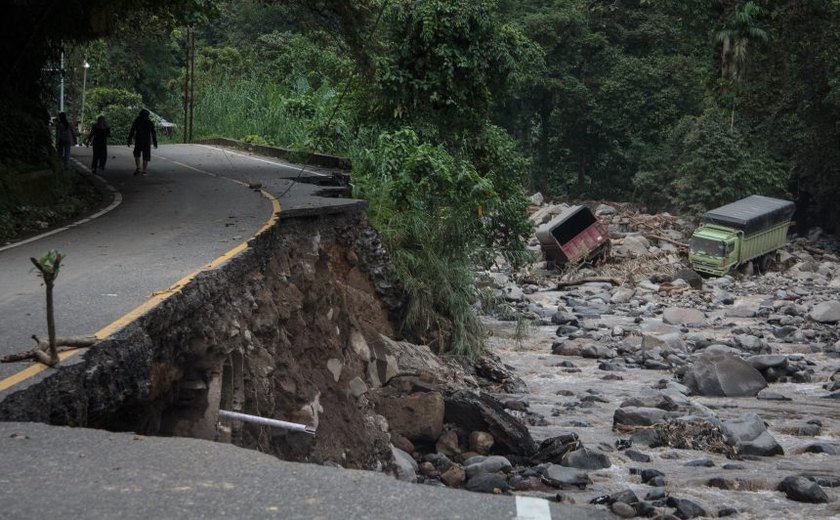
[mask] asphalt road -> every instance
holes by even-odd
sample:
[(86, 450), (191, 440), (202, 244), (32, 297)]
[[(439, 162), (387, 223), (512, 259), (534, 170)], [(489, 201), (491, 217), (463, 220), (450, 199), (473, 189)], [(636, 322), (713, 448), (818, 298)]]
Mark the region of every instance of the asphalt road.
[(591, 507), (581, 508), (525, 497), (497, 496), (401, 482), (382, 474), (281, 461), (272, 456), (226, 444), (186, 438), (156, 438), (78, 428), (54, 427), (31, 423), (0, 423), (0, 518), (12, 520), (42, 518), (116, 519), (236, 518), (420, 520), (465, 519), (571, 520), (616, 518), (609, 513)]
[[(185, 438), (154, 438), (89, 429), (56, 427), (41, 424), (0, 422), (0, 519), (61, 518), (109, 519), (186, 518), (383, 519), (512, 519), (527, 520), (613, 518), (607, 512), (552, 503), (538, 498), (497, 496), (399, 482), (382, 474), (284, 462), (271, 456), (225, 444)], [(272, 219), (279, 201), (280, 211), (322, 211), (327, 207), (358, 203), (345, 199), (320, 198), (312, 185), (291, 181), (299, 177), (318, 177), (319, 171), (301, 173), (299, 167), (206, 146), (170, 145), (154, 150), (149, 176), (136, 176), (128, 147), (111, 147), (104, 177), (119, 193), (120, 204), (101, 216), (55, 234), (12, 247), (0, 248), (0, 356), (29, 347), (31, 333), (45, 336), (44, 293), (28, 259), (55, 247), (66, 254), (56, 286), (55, 301), (59, 336), (105, 334), (127, 317), (154, 302), (154, 295), (242, 245)], [(44, 375), (17, 383), (22, 365), (0, 365), (0, 399), (4, 380), (10, 393)], [(89, 149), (76, 148), (73, 155), (87, 165), (90, 158)], [(248, 184), (261, 184), (267, 195), (248, 188)]]
[[(249, 239), (270, 219), (274, 211), (271, 200), (246, 185), (259, 185), (278, 199), (281, 211), (346, 204), (349, 200), (315, 197), (316, 186), (293, 180), (322, 177), (328, 175), (310, 167), (301, 174), (301, 167), (273, 160), (201, 145), (165, 145), (153, 151), (148, 176), (133, 176), (134, 163), (128, 146), (110, 146), (107, 168), (101, 176), (120, 193), (121, 203), (110, 211), (88, 222), (52, 235), (14, 247), (0, 248), (0, 356), (34, 347), (32, 333), (46, 338), (44, 289), (29, 260), (55, 248), (66, 254), (55, 288), (56, 333), (61, 336), (93, 335), (148, 300), (156, 292), (163, 290)], [(0, 364), (0, 392), (5, 380), (28, 364)], [(89, 165), (92, 149), (76, 147), (72, 155), (82, 164)]]

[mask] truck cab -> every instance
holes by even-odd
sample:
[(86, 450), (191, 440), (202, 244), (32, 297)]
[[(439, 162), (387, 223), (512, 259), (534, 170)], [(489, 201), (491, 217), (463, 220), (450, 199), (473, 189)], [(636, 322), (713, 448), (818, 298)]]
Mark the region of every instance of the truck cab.
[(709, 224), (705, 224), (698, 228), (693, 235), (690, 242), (690, 250), (689, 261), (695, 270), (718, 276), (725, 274), (740, 263), (740, 232), (731, 228)]

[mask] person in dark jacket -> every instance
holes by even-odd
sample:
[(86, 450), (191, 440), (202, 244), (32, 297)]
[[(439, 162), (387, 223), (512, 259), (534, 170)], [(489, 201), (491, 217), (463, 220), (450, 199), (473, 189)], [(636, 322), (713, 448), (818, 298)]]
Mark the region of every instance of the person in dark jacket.
[(76, 142), (75, 133), (68, 120), (65, 112), (60, 112), (56, 124), (56, 148), (60, 157), (63, 162), (64, 170), (69, 167), (70, 152), (71, 148)]
[(110, 127), (108, 126), (104, 116), (100, 115), (97, 119), (95, 124), (91, 128), (90, 132), (86, 140), (86, 144), (91, 144), (93, 147), (93, 156), (91, 168), (92, 173), (96, 174), (98, 169), (104, 170), (107, 158), (107, 140), (110, 136)]
[[(134, 175), (147, 175), (147, 165), (151, 158), (151, 146), (158, 147), (154, 125), (150, 118), (150, 113), (147, 109), (142, 109), (130, 128), (128, 139), (128, 144), (130, 147), (134, 138), (134, 146), (133, 155), (135, 159), (136, 167)], [(142, 171), (141, 168), (141, 154), (142, 156)]]

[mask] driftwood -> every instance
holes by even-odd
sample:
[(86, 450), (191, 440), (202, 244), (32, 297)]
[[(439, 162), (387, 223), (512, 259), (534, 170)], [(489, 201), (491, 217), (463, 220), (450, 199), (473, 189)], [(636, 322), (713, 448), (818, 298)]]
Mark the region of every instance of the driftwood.
[[(50, 343), (33, 334), (32, 338), (38, 345), (33, 349), (7, 355), (0, 358), (0, 363), (9, 363), (30, 360), (34, 360), (49, 364), (50, 358), (48, 351), (50, 347)], [(76, 336), (78, 337), (55, 338), (56, 352), (61, 352), (89, 346), (94, 344), (98, 338), (91, 336)]]
[(689, 249), (689, 244), (684, 243), (656, 234), (650, 233), (643, 235), (649, 239), (666, 242), (685, 249)]
[(555, 290), (567, 287), (580, 285), (591, 282), (603, 282), (610, 283), (613, 285), (618, 286), (623, 285), (621, 281), (615, 278), (609, 277), (590, 277), (572, 281), (561, 281), (557, 283)]

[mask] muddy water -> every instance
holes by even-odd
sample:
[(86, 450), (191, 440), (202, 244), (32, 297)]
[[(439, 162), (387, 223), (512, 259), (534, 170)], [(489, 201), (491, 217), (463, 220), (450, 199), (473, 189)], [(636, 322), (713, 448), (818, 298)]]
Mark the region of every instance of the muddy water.
[[(763, 457), (756, 461), (732, 461), (721, 455), (701, 451), (633, 446), (653, 459), (648, 463), (634, 462), (614, 448), (616, 440), (629, 437), (612, 432), (613, 413), (623, 400), (638, 395), (662, 379), (673, 380), (669, 371), (631, 369), (621, 372), (606, 372), (599, 369), (597, 360), (555, 355), (550, 353), (556, 327), (530, 327), (524, 338), (514, 339), (516, 324), (509, 322), (486, 321), (493, 335), (487, 344), (527, 383), (528, 394), (509, 396), (528, 400), (531, 410), (544, 416), (549, 425), (529, 427), (537, 441), (569, 431), (576, 432), (586, 447), (599, 448), (608, 453), (613, 467), (589, 473), (593, 484), (583, 491), (566, 492), (578, 504), (586, 503), (593, 498), (630, 488), (642, 499), (653, 488), (640, 483), (639, 477), (630, 474), (630, 468), (655, 468), (665, 473), (668, 494), (698, 502), (713, 518), (721, 508), (732, 507), (740, 514), (729, 518), (840, 518), (840, 488), (823, 488), (831, 501), (827, 504), (805, 504), (791, 501), (775, 488), (785, 476), (805, 473), (840, 479), (840, 456), (802, 452), (806, 446), (821, 441), (840, 445), (840, 402), (819, 398), (827, 392), (820, 387), (838, 362), (816, 354), (809, 354), (808, 358), (817, 364), (813, 384), (772, 384), (769, 389), (789, 397), (792, 401), (765, 401), (752, 398), (719, 398), (691, 397), (691, 402), (711, 408), (720, 419), (736, 418), (751, 410), (760, 415), (768, 425), (769, 431), (784, 448), (785, 456)], [(818, 437), (805, 437), (792, 434), (810, 419), (819, 419), (823, 424)], [(705, 485), (714, 476), (739, 482), (739, 490), (723, 490)], [(684, 464), (697, 459), (712, 459), (714, 467), (691, 467)], [(557, 366), (561, 361), (571, 361), (581, 372), (570, 373)], [(591, 402), (575, 405), (585, 395), (596, 395), (607, 402)], [(741, 464), (744, 469), (722, 469), (723, 464)], [(604, 380), (607, 374), (618, 374), (623, 380)], [(572, 396), (561, 395), (566, 391), (573, 392)]]

